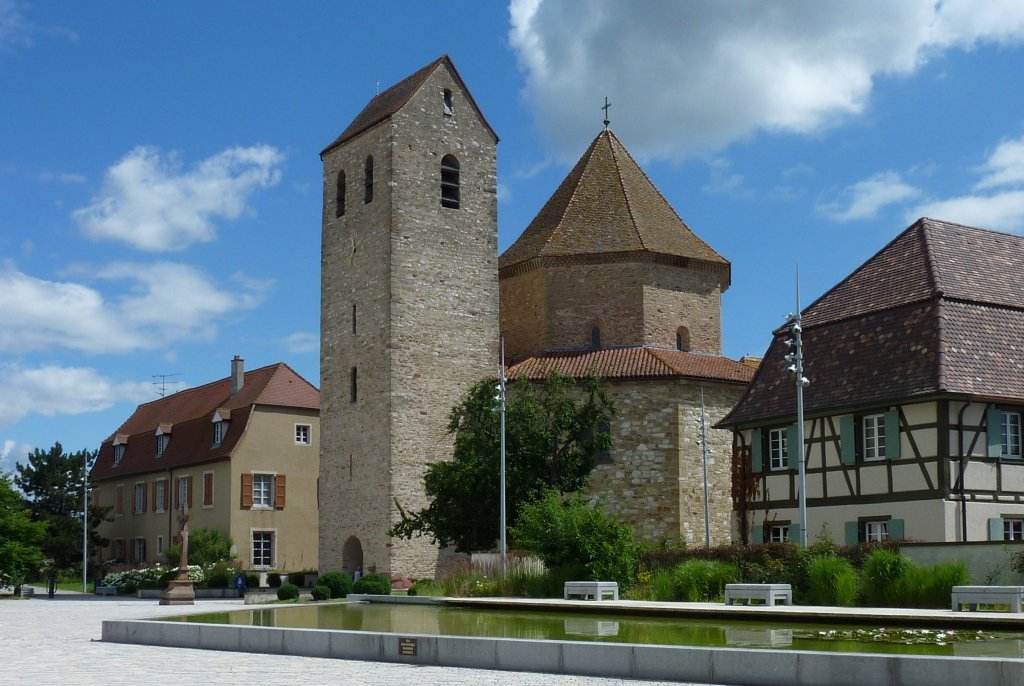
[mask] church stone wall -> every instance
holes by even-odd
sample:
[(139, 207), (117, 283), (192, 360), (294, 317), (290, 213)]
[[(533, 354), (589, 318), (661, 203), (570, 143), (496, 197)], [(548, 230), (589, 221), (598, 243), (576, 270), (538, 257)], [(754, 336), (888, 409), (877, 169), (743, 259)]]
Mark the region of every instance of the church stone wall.
[(742, 394), (744, 385), (686, 380), (645, 380), (623, 381), (605, 380), (618, 413), (611, 424), (612, 463), (598, 465), (591, 478), (588, 494), (591, 500), (600, 502), (607, 513), (633, 528), (636, 539), (656, 543), (660, 541), (684, 541), (689, 545), (703, 545), (705, 527), (703, 497), (703, 454), (700, 444), (700, 389), (703, 384), (708, 433), (708, 474), (712, 545), (727, 544), (731, 539), (731, 432), (709, 428), (730, 410)]
[(545, 349), (545, 324), (546, 318), (545, 271), (538, 269), (500, 279), (500, 302), (501, 332), (505, 342), (506, 364), (512, 364), (526, 358), (532, 353)]
[(683, 268), (659, 264), (643, 265), (646, 278), (643, 288), (643, 345), (675, 348), (677, 331), (682, 325), (690, 331), (690, 350), (717, 354), (721, 354), (721, 293), (717, 274), (709, 270), (703, 270), (698, 267)]

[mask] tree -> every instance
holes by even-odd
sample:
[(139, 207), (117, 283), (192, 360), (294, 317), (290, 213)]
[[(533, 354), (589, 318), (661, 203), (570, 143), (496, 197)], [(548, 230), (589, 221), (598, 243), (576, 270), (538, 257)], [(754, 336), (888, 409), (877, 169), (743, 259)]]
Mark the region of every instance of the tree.
[[(52, 558), (57, 569), (80, 569), (82, 557), (82, 486), (85, 472), (95, 461), (98, 452), (83, 450), (65, 455), (61, 443), (57, 442), (46, 453), (37, 448), (29, 456), (27, 465), (17, 464), (17, 475), (14, 480), (27, 498), (33, 519), (46, 525), (46, 537), (42, 547), (47, 558)], [(109, 542), (99, 536), (94, 529), (107, 515), (109, 508), (96, 507), (93, 503), (89, 512), (90, 534), (90, 548), (104, 546)]]
[(35, 571), (43, 563), (43, 554), (40, 544), (45, 534), (46, 527), (44, 523), (32, 521), (31, 513), (23, 498), (13, 487), (10, 476), (6, 474), (0, 474), (0, 581), (20, 583), (25, 576)]
[[(591, 378), (578, 382), (552, 373), (542, 382), (517, 381), (509, 384), (506, 412), (506, 472), (507, 520), (513, 526), (523, 505), (541, 496), (546, 489), (564, 493), (577, 492), (587, 485), (596, 452), (610, 450), (611, 441), (607, 430), (602, 431), (614, 414), (614, 408), (599, 380)], [(454, 435), (453, 460), (428, 464), (424, 479), (425, 493), (432, 501), (428, 508), (409, 513), (396, 501), (401, 518), (389, 534), (402, 538), (425, 535), (444, 546), (453, 545), (460, 553), (492, 549), (499, 536), (500, 485), (499, 480), (500, 442), (499, 416), (495, 409), (496, 381), (486, 378), (471, 388), (451, 413), (448, 431)]]
[[(232, 560), (231, 549), (233, 545), (232, 539), (217, 528), (200, 528), (190, 533), (188, 540), (188, 565), (210, 566), (218, 562)], [(170, 566), (177, 567), (180, 560), (180, 545), (172, 545), (166, 549), (164, 554)]]

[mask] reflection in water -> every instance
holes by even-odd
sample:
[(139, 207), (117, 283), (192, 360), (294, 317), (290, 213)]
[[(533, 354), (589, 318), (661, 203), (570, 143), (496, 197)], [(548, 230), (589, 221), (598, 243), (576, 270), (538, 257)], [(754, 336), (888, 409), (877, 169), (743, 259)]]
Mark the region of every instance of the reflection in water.
[(242, 624), (283, 628), (317, 628), (329, 630), (367, 631), (414, 635), (419, 634), (578, 641), (582, 640), (645, 644), (718, 647), (743, 646), (758, 648), (933, 655), (982, 656), (1024, 658), (1024, 633), (987, 633), (986, 640), (944, 645), (906, 645), (865, 640), (823, 640), (821, 636), (838, 630), (863, 631), (863, 627), (723, 619), (689, 619), (680, 617), (638, 616), (481, 608), (472, 609), (440, 606), (361, 603), (336, 603), (324, 605), (302, 605), (181, 617), (171, 621)]

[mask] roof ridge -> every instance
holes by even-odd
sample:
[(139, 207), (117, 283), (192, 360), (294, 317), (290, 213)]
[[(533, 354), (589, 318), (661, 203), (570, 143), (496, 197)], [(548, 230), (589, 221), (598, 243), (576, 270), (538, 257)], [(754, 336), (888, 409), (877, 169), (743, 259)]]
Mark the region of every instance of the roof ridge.
[[(643, 250), (649, 250), (639, 227), (631, 198), (626, 186), (622, 171), (613, 141), (619, 142), (611, 130), (606, 129), (599, 135), (604, 135), (607, 139), (609, 149), (616, 172), (616, 176), (624, 198), (626, 206), (634, 232)], [(627, 155), (629, 154), (620, 143)], [(633, 160), (635, 166), (639, 167)]]
[(941, 271), (938, 268), (937, 260), (931, 242), (930, 228), (934, 225), (928, 218), (919, 218), (913, 226), (919, 226), (920, 235), (928, 266), (930, 280), (935, 291), (940, 297), (944, 292), (942, 285)]

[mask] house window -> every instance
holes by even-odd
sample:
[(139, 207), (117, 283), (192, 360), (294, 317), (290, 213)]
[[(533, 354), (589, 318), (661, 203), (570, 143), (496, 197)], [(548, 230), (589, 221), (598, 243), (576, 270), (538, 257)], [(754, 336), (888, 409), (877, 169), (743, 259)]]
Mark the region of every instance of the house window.
[(123, 562), (125, 559), (125, 543), (124, 539), (118, 538), (114, 540), (113, 553), (113, 559)]
[(146, 550), (145, 539), (141, 537), (134, 538), (134, 561), (139, 562), (146, 562)]
[(441, 205), (446, 208), (457, 209), (460, 207), (460, 168), (458, 160), (452, 155), (446, 155), (442, 158), (441, 165)]
[(790, 524), (773, 524), (768, 527), (767, 530), (766, 542), (785, 542), (789, 541), (790, 528)]
[(444, 88), (443, 91), (443, 113), (451, 117), (454, 113), (453, 102), (451, 89)]
[(866, 521), (862, 524), (864, 533), (863, 540), (869, 542), (880, 542), (888, 540), (889, 536), (889, 521)]
[(591, 335), (591, 347), (595, 349), (601, 349), (601, 332), (599, 327), (596, 326), (592, 328)]
[(124, 457), (125, 447), (124, 445), (114, 445), (114, 467), (118, 466)]
[(295, 441), (296, 445), (308, 446), (311, 445), (311, 426), (307, 424), (295, 424)]
[(210, 471), (203, 473), (203, 507), (213, 507), (214, 503), (214, 473)]
[(1018, 518), (1007, 518), (1002, 520), (1003, 526), (1003, 540), (1008, 541), (1020, 541), (1024, 540), (1024, 519)]
[(156, 448), (156, 456), (161, 457), (164, 453), (169, 442), (171, 436), (164, 434), (156, 436), (157, 443)]
[(124, 488), (121, 484), (116, 487), (116, 492), (115, 515), (119, 517), (124, 515), (124, 511), (123, 498)]
[(354, 403), (357, 402), (358, 393), (357, 390), (357, 370), (356, 366), (351, 368), (350, 383), (350, 402)]
[(1021, 417), (1020, 413), (1003, 411), (1001, 414), (1001, 457), (1021, 458)]
[(146, 504), (145, 500), (146, 488), (144, 483), (139, 482), (134, 484), (133, 514), (140, 514), (144, 513)]
[(187, 476), (183, 476), (177, 478), (177, 488), (176, 509), (180, 509), (183, 507), (191, 507), (191, 495), (189, 489), (191, 478)]
[(364, 173), (364, 203), (371, 203), (373, 199), (374, 169), (374, 164), (372, 156), (366, 158)]
[(336, 200), (335, 217), (342, 217), (345, 213), (345, 199), (346, 177), (345, 173), (342, 169), (338, 174), (336, 185)]
[(678, 327), (676, 335), (676, 349), (679, 351), (690, 351), (690, 335), (689, 330), (685, 327)]
[(769, 468), (774, 471), (787, 469), (788, 465), (788, 431), (784, 428), (779, 429), (771, 429), (769, 432)]
[(154, 482), (154, 512), (165, 512), (167, 504), (167, 483), (166, 479), (161, 479)]
[(253, 507), (261, 507), (270, 508), (274, 506), (274, 474), (253, 474), (253, 492), (252, 501)]
[(886, 453), (885, 416), (881, 414), (863, 416), (862, 421), (864, 460), (876, 460), (885, 459)]
[(223, 421), (216, 421), (214, 424), (214, 435), (213, 446), (216, 447), (221, 444), (226, 434), (227, 428), (227, 422)]
[(252, 568), (272, 568), (274, 565), (274, 532), (268, 531), (252, 531)]

